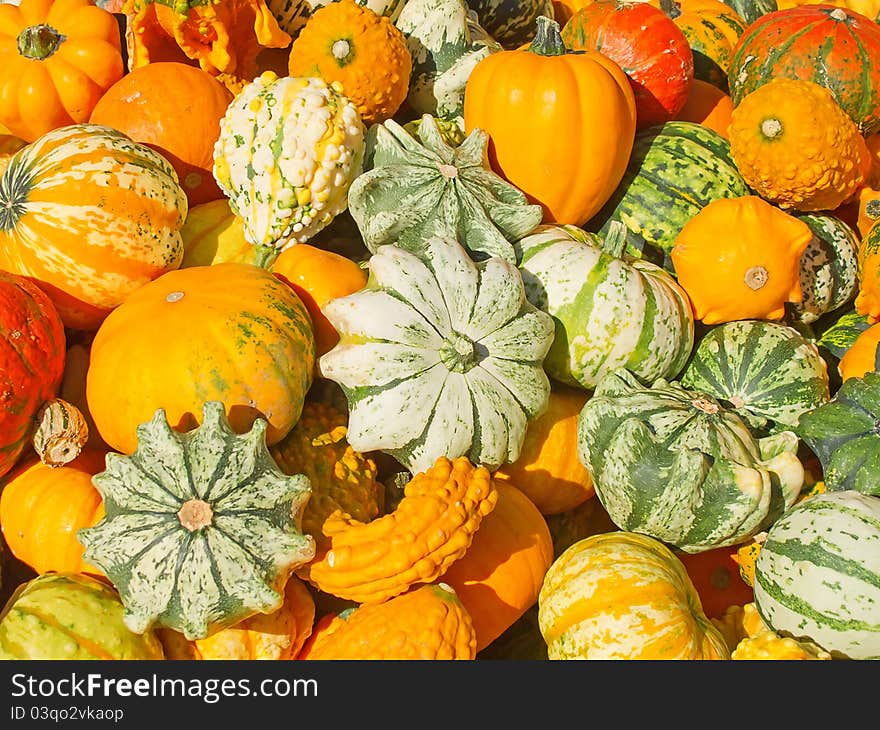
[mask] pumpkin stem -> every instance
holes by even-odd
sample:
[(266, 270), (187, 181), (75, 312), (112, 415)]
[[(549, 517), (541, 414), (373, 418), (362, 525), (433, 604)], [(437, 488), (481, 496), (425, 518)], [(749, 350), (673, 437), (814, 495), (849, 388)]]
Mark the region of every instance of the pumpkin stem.
[(783, 127), (779, 119), (773, 118), (763, 119), (761, 126), (761, 133), (769, 139), (774, 139), (782, 133)]
[(874, 199), (867, 202), (865, 208), (865, 213), (867, 217), (871, 219), (875, 219), (880, 218), (880, 199)]
[(198, 499), (191, 499), (183, 504), (177, 514), (179, 520), (182, 526), (191, 532), (201, 529), (210, 525), (213, 519), (213, 511), (210, 505), (205, 501)]
[(568, 52), (561, 36), (559, 23), (545, 16), (541, 15), (536, 19), (537, 27), (536, 34), (529, 47), (530, 51), (539, 55), (546, 56), (550, 56), (563, 55)]
[(603, 252), (615, 258), (622, 258), (626, 245), (626, 238), (628, 230), (625, 224), (619, 221), (611, 221), (601, 246)]
[(449, 371), (463, 373), (468, 372), (476, 365), (479, 357), (476, 344), (466, 336), (453, 332), (442, 345), (439, 351), (440, 360)]
[(696, 398), (690, 402), (695, 408), (708, 414), (716, 414), (721, 409), (718, 405), (704, 398)]
[(346, 39), (338, 39), (331, 45), (331, 53), (337, 63), (341, 67), (347, 65), (351, 60), (352, 52), (351, 43)]
[(255, 244), (256, 253), (254, 260), (254, 264), (263, 269), (269, 269), (278, 257), (281, 251), (281, 250), (273, 246), (261, 244)]
[(17, 37), (17, 47), (20, 54), (28, 59), (43, 60), (52, 55), (66, 38), (65, 36), (46, 24), (40, 24), (25, 28)]
[(674, 20), (682, 14), (680, 6), (676, 0), (660, 0), (659, 5), (660, 8), (669, 18)]
[(761, 266), (755, 266), (749, 269), (748, 269), (744, 277), (745, 282), (749, 288), (756, 291), (765, 285), (769, 277), (769, 273), (765, 267)]
[(61, 399), (56, 398), (48, 401), (38, 411), (36, 419), (38, 424), (33, 440), (34, 448), (43, 463), (50, 467), (59, 467), (72, 461), (79, 455), (89, 436), (88, 425), (81, 411), (73, 405)]

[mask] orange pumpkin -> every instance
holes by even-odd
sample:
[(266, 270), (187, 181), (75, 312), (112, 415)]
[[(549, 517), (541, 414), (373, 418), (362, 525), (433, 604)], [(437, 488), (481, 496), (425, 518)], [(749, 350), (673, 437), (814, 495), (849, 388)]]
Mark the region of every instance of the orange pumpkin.
[(866, 317), (869, 324), (874, 324), (880, 321), (880, 225), (873, 225), (861, 240), (858, 253), (858, 271), (859, 287), (854, 302), (855, 311)]
[(495, 473), (496, 477), (509, 478), (537, 507), (542, 514), (547, 515), (568, 511), (587, 501), (595, 494), (592, 478), (578, 457), (577, 436), (578, 417), (588, 398), (588, 393), (584, 390), (555, 385), (551, 388), (547, 410), (529, 423), (518, 460), (504, 464)]
[(707, 127), (727, 138), (733, 107), (731, 97), (716, 86), (706, 81), (694, 78), (691, 85), (688, 98), (684, 106), (676, 116), (676, 120), (693, 122)]
[(868, 372), (875, 372), (880, 371), (880, 323), (875, 323), (860, 333), (853, 343), (846, 351), (838, 363), (838, 371), (843, 381), (853, 377), (862, 377)]
[(366, 272), (350, 259), (336, 253), (307, 244), (297, 244), (284, 249), (269, 269), (293, 289), (306, 306), (311, 317), (315, 335), (317, 357), (323, 355), (335, 346), (339, 339), (337, 331), (321, 311), (330, 300), (351, 294), (363, 288), (367, 282)]
[(615, 62), (598, 52), (566, 52), (557, 23), (541, 15), (534, 40), (529, 47), (492, 53), (478, 62), (469, 76), (464, 99), (464, 123), (466, 133), (478, 127), (489, 134), (488, 157), (491, 169), (524, 192), (531, 202), (542, 205), (545, 223), (583, 225), (605, 204), (623, 177), (632, 148), (636, 125), (635, 98), (628, 78)]
[(552, 0), (553, 12), (553, 17), (562, 28), (577, 11), (593, 2), (595, 0)]
[(741, 577), (739, 566), (735, 558), (735, 547), (724, 547), (693, 554), (676, 552), (676, 555), (683, 564), (696, 590), (707, 618), (721, 617), (730, 605), (743, 605), (754, 600), (753, 590)]
[(136, 141), (150, 146), (170, 161), (191, 206), (222, 198), (222, 193), (212, 174), (214, 144), (219, 136), (219, 123), (233, 97), (227, 88), (204, 70), (178, 62), (156, 62), (132, 70), (109, 88), (92, 110), (90, 122), (118, 129)]
[(111, 13), (95, 5), (94, 0), (21, 0), (18, 6), (8, 3), (0, 5), (0, 121), (15, 135), (29, 142), (56, 128), (87, 121), (94, 106), (109, 87), (122, 77), (124, 72), (119, 26)]
[(496, 507), (482, 522), (465, 554), (451, 565), (442, 576), (442, 581), (452, 587), (472, 619), (477, 639), (477, 652), (487, 646), (505, 631), (537, 600), (544, 576), (553, 560), (553, 543), (547, 523), (530, 499), (512, 484), (500, 480), (495, 482), (498, 492)]
[(91, 477), (104, 470), (106, 450), (87, 448), (74, 460), (62, 466), (52, 467), (43, 464), (37, 456), (28, 457), (7, 475), (0, 497), (0, 529), (12, 554), (40, 574), (51, 571), (102, 575), (101, 571), (81, 560), (84, 549), (75, 536), (78, 529), (94, 525), (104, 517), (103, 503), (100, 495), (91, 482)]

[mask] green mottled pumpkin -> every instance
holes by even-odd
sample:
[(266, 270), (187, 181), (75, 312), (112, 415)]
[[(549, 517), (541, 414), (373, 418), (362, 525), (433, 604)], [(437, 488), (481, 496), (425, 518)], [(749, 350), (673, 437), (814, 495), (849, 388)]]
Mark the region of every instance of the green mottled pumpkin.
[(362, 291), (330, 301), (322, 311), (341, 335), (339, 343), (319, 360), (321, 376), (339, 384), (346, 394), (350, 413), (347, 437), (351, 447), (360, 452), (385, 451), (414, 473), (425, 471), (439, 458), (467, 456), (474, 464), (494, 468), (518, 458), (528, 422), (547, 408), (550, 386), (542, 365), (553, 338), (553, 319), (528, 303), (518, 268), (497, 256), (476, 264), (455, 240), (429, 239), (421, 257), (398, 246), (382, 246), (369, 260), (369, 281)]
[(670, 273), (651, 263), (624, 255), (627, 230), (620, 222), (612, 222), (606, 235), (585, 233), (576, 227), (543, 225), (517, 243), (516, 248), (527, 296), (532, 304), (553, 317), (556, 330), (553, 344), (543, 364), (549, 375), (559, 382), (586, 389), (592, 389), (607, 371), (623, 366), (642, 379), (673, 378), (684, 366), (693, 348), (694, 320), (689, 298)]
[(249, 432), (239, 436), (231, 430), (222, 402), (210, 401), (204, 404), (202, 426), (183, 434), (172, 430), (162, 409), (137, 429), (138, 445), (132, 456), (108, 453), (105, 470), (92, 477), (103, 499), (106, 515), (96, 526), (77, 531), (86, 561), (100, 568), (118, 590), (125, 609), (124, 622), (129, 629), (140, 634), (157, 625), (181, 632), (189, 640), (200, 639), (258, 613), (270, 613), (281, 608), (287, 576), (314, 557), (315, 540), (300, 531), (303, 510), (312, 488), (304, 475), (284, 475), (265, 446), (266, 421), (258, 418)]
[(581, 411), (578, 427), (579, 457), (593, 476), (596, 493), (614, 523), (624, 530), (646, 534), (690, 554), (739, 543), (764, 530), (796, 500), (804, 481), (804, 469), (796, 454), (799, 442), (794, 432), (786, 431), (756, 440), (741, 418), (708, 394), (686, 389), (679, 383), (658, 379), (648, 388), (627, 371), (622, 369), (607, 373)]

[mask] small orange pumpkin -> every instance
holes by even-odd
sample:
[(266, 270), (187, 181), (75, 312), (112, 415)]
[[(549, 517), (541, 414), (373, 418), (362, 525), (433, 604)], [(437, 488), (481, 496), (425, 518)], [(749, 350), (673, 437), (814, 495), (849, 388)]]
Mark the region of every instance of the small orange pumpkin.
[(698, 123), (715, 131), (727, 139), (733, 106), (731, 97), (716, 86), (706, 81), (694, 78), (691, 85), (688, 98), (684, 106), (678, 114), (676, 120)]
[(838, 364), (838, 371), (843, 381), (853, 377), (863, 377), (865, 373), (870, 372), (880, 371), (880, 323), (876, 323), (860, 333), (853, 343), (842, 356)]

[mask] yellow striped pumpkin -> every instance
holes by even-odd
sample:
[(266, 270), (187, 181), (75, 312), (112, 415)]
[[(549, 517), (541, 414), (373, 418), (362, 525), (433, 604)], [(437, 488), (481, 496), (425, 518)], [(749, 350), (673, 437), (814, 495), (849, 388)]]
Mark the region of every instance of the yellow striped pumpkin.
[(556, 559), (546, 574), (539, 596), (538, 626), (548, 647), (548, 659), (710, 660), (730, 658), (729, 650), (721, 633), (705, 615), (695, 589), (681, 561), (659, 540), (635, 532), (618, 531), (590, 536), (573, 544)]
[(0, 182), (0, 268), (33, 279), (51, 297), (67, 328), (95, 331), (106, 315), (136, 289), (180, 265), (184, 253), (180, 233), (189, 206), (171, 163), (153, 150), (106, 126), (78, 124), (52, 130), (15, 154)]

